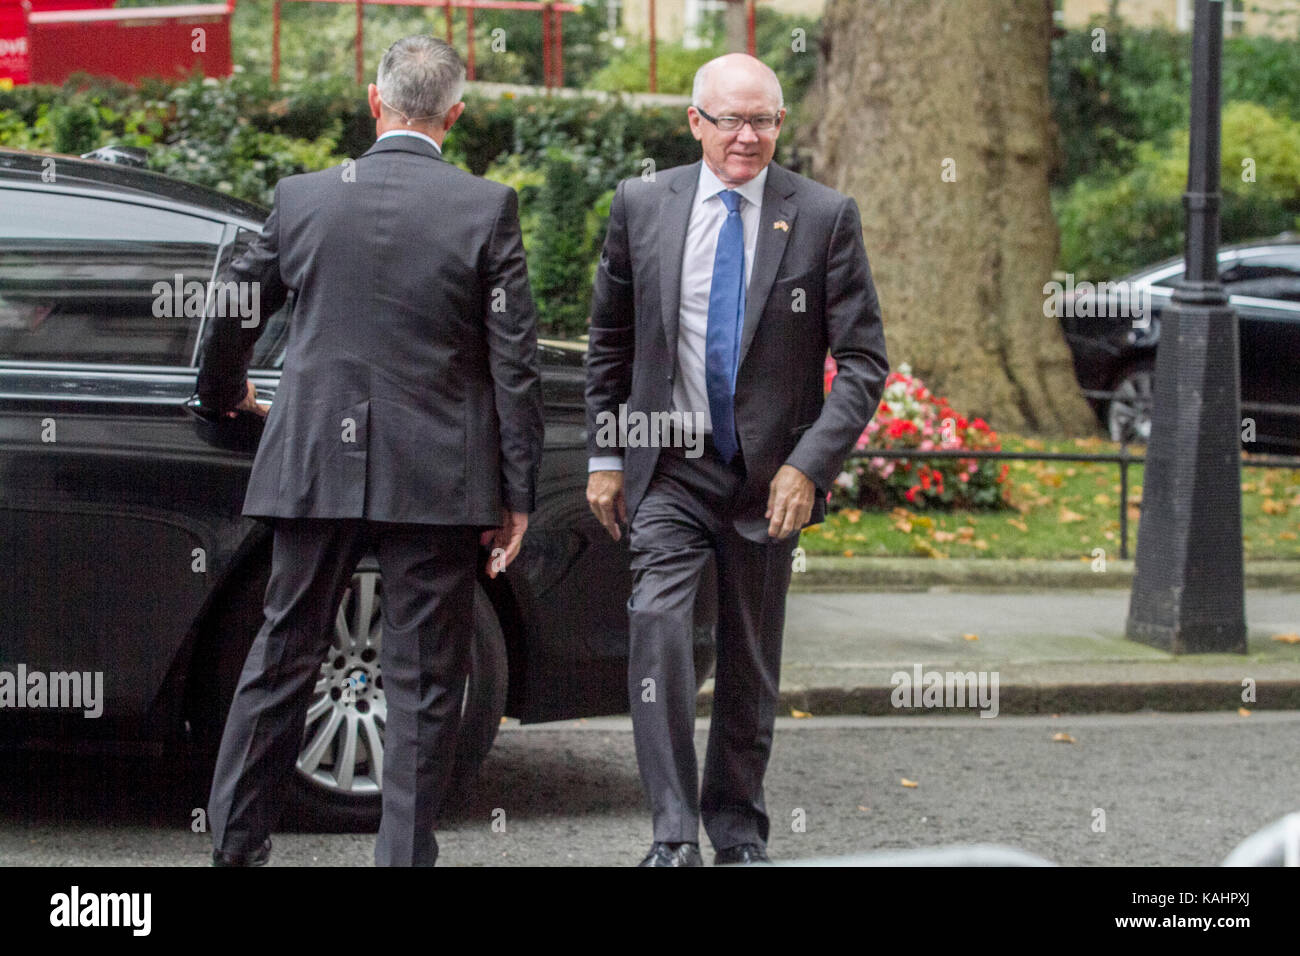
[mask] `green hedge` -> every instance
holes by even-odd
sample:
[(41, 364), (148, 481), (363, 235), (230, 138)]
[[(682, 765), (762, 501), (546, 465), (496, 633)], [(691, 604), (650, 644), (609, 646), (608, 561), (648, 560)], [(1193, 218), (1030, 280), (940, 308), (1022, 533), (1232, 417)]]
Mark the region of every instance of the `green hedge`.
[[(286, 175), (324, 168), (360, 155), (373, 143), (374, 122), (364, 104), (363, 90), (342, 79), (275, 89), (263, 78), (238, 74), (227, 80), (197, 79), (173, 85), (150, 83), (137, 88), (82, 77), (60, 88), (24, 87), (0, 93), (0, 145), (77, 154), (111, 143), (147, 147), (154, 170), (264, 204), (269, 203), (276, 183)], [(635, 109), (620, 101), (554, 97), (486, 98), (470, 94), (465, 112), (445, 142), (447, 159), (473, 172), (509, 183), (519, 191), (526, 247), (544, 333), (575, 336), (585, 331), (590, 288), (613, 189), (620, 179), (646, 171), (648, 159), (657, 170), (697, 160), (700, 152), (680, 107)]]
[[(1112, 279), (1182, 252), (1185, 228), (1181, 196), (1186, 187), (1189, 135), (1185, 129), (1172, 137), (1168, 147), (1147, 143), (1138, 145), (1133, 168), (1119, 176), (1101, 174), (1077, 180), (1057, 201), (1056, 210), (1061, 232), (1061, 268), (1085, 280)], [(1221, 236), (1225, 244), (1271, 235), (1300, 226), (1300, 123), (1259, 105), (1239, 102), (1225, 107), (1223, 118)]]
[[(1053, 40), (1050, 73), (1051, 95), (1054, 115), (1061, 134), (1062, 162), (1054, 182), (1064, 187), (1085, 176), (1129, 171), (1138, 161), (1138, 146), (1144, 142), (1162, 143), (1177, 129), (1185, 129), (1189, 121), (1191, 35), (1160, 29), (1141, 29), (1098, 17), (1088, 27), (1072, 29)], [(1249, 101), (1265, 107), (1274, 114), (1300, 121), (1300, 42), (1264, 36), (1225, 37), (1222, 67), (1222, 102)], [(1098, 52), (1092, 30), (1105, 29), (1105, 52)]]

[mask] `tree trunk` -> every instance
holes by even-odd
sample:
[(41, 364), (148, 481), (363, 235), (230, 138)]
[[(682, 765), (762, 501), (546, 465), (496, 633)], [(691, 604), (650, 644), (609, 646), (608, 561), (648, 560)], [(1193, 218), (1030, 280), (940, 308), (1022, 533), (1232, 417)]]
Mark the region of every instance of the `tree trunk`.
[(803, 112), (814, 121), (815, 178), (856, 198), (862, 213), (866, 247), (882, 302), (891, 366), (908, 362), (934, 392), (947, 396), (960, 413), (984, 417), (995, 429), (1074, 435), (1094, 433), (1097, 424), (1081, 395), (1058, 320), (1043, 315), (1043, 285), (1051, 279), (1059, 240), (1050, 205), (1048, 175), (1058, 152), (1048, 96), (1051, 2), (1033, 0), (830, 0), (826, 10), (818, 81)]

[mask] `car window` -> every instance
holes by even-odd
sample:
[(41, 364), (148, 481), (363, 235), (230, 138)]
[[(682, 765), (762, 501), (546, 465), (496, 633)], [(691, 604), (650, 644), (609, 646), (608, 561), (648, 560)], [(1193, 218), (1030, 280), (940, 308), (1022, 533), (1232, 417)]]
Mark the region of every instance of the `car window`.
[(1230, 294), (1300, 303), (1300, 252), (1287, 253), (1245, 254), (1221, 274), (1222, 281)]
[(0, 189), (0, 359), (37, 361), (190, 366), (212, 269), (223, 231), (221, 222), (122, 201), (53, 192)]
[[(249, 367), (268, 369), (282, 367), (289, 326), (289, 319), (292, 313), (294, 298), (292, 292), (285, 304), (269, 318), (265, 330), (257, 340)], [(244, 252), (252, 241), (258, 236), (258, 232), (240, 228), (230, 246), (223, 250), (220, 266), (222, 270)]]

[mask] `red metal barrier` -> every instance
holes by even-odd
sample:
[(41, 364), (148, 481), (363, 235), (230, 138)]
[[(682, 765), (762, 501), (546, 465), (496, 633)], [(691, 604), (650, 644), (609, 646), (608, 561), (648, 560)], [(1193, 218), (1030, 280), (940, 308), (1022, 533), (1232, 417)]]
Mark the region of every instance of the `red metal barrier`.
[(213, 4), (112, 9), (113, 0), (31, 0), (20, 6), (16, 0), (0, 0), (0, 87), (31, 83), (60, 84), (75, 73), (112, 77), (131, 83), (147, 77), (180, 78), (198, 70), (206, 76), (228, 76), (232, 70), (230, 20), (235, 0)]
[[(474, 81), (476, 68), (474, 48), (474, 10), (504, 10), (540, 12), (542, 16), (543, 40), (543, 76), (546, 87), (563, 86), (562, 17), (564, 13), (575, 13), (581, 10), (577, 5), (549, 0), (286, 0), (286, 2), (355, 3), (357, 8), (356, 58), (355, 77), (357, 84), (365, 81), (363, 57), (364, 41), (363, 4), (382, 5), (443, 7), (445, 12), (446, 42), (454, 44), (452, 8), (466, 9), (467, 56), (466, 65), (467, 78)], [(280, 72), (281, 0), (275, 0), (272, 10), (272, 82), (278, 82)]]
[(111, 7), (115, 0), (29, 0), (28, 4), (20, 0), (0, 0), (0, 88), (7, 88), (28, 83), (30, 70), (30, 43), (27, 31), (26, 17), (28, 9), (37, 12), (71, 9), (90, 9)]

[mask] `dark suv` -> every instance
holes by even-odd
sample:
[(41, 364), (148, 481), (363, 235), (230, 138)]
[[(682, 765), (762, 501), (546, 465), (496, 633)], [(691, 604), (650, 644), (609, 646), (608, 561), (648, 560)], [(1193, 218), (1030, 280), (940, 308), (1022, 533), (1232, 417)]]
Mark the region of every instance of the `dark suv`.
[[(162, 754), (176, 741), (210, 760), (244, 659), (260, 624), (269, 562), (269, 528), (239, 514), (263, 421), (248, 413), (215, 426), (186, 409), (194, 389), (207, 283), (259, 232), (266, 210), (174, 179), (106, 163), (0, 150), (0, 632), (0, 673), (102, 675), (102, 717), (52, 705), (20, 707), (0, 696), (0, 742), (11, 745), (153, 746)], [(626, 712), (628, 554), (596, 522), (587, 508), (582, 349), (566, 343), (542, 343), (547, 438), (535, 512), (518, 562), (494, 582), (482, 577), (473, 621), (473, 660), (458, 746), (457, 780), (470, 780), (491, 746), (503, 714), (529, 722)], [(374, 826), (378, 820), (385, 715), (378, 652), (382, 581), (373, 560), (364, 559), (337, 612), (333, 647), (322, 662), (293, 784), (298, 806), (321, 825)], [(290, 300), (258, 340), (250, 371), (262, 401), (273, 401), (293, 310)], [(700, 605), (697, 671), (705, 679), (712, 656), (712, 607)], [(353, 693), (358, 672), (370, 686), (362, 698)]]
[[(1243, 427), (1243, 450), (1300, 455), (1300, 236), (1285, 234), (1274, 238), (1224, 247), (1219, 254), (1220, 279), (1238, 316), (1241, 414), (1255, 424), (1253, 439)], [(1113, 440), (1148, 441), (1154, 392), (1153, 380), (1162, 313), (1185, 269), (1182, 258), (1171, 259), (1113, 283), (1100, 283), (1072, 296), (1061, 322), (1072, 356), (1077, 381)], [(1149, 303), (1150, 314), (1131, 315), (1130, 302)]]

